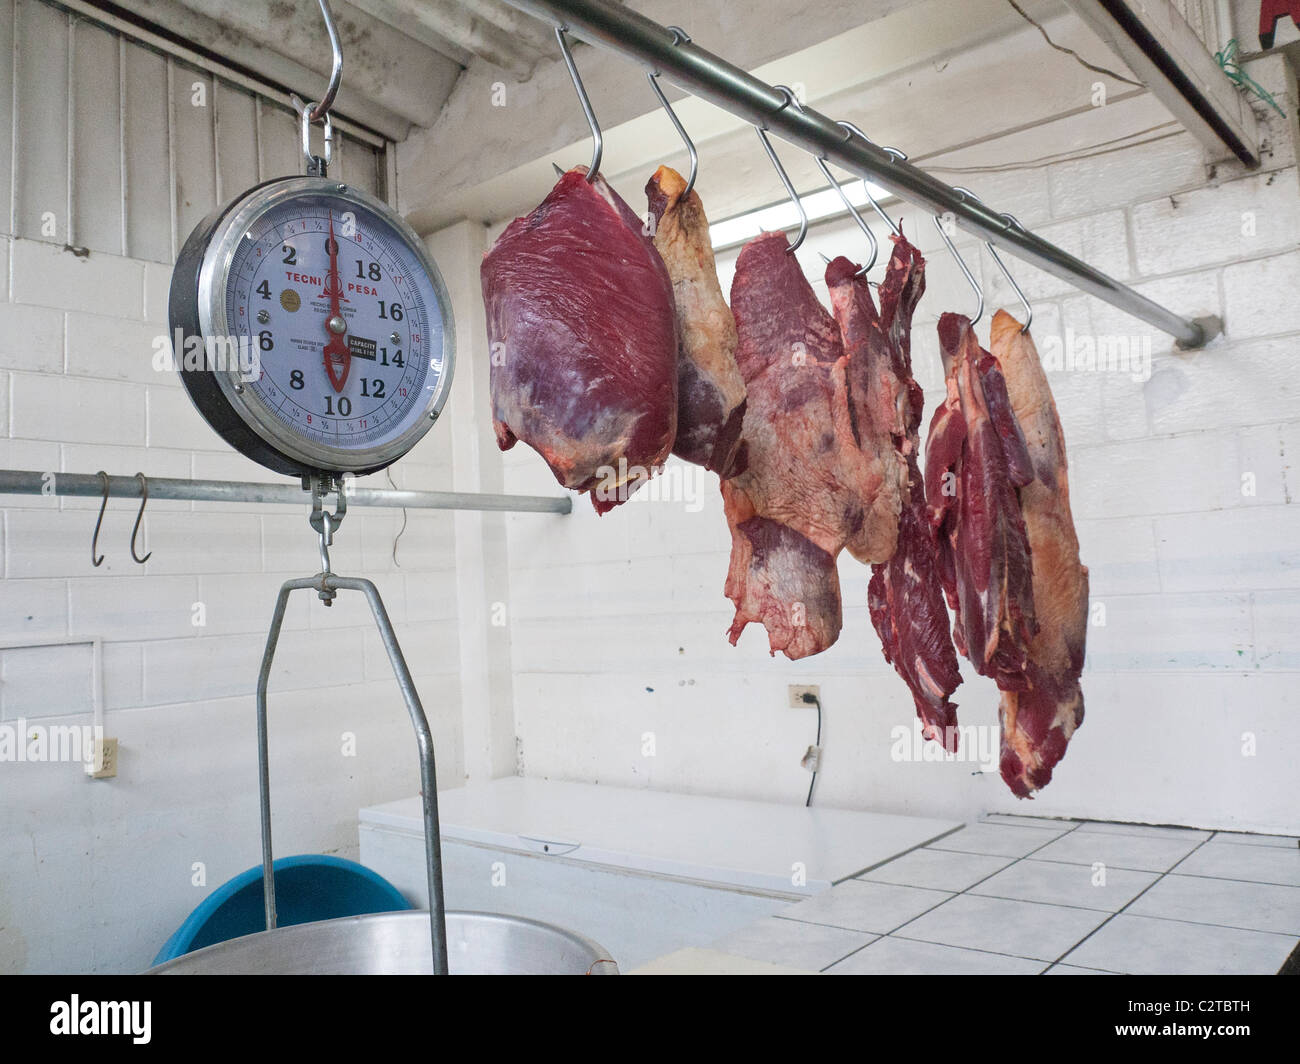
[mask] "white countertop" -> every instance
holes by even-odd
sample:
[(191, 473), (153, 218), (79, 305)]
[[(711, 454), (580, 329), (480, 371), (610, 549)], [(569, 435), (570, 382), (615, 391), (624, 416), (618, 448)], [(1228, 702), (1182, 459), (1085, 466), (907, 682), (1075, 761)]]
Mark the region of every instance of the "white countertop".
[[(606, 866), (782, 894), (813, 894), (962, 826), (955, 821), (692, 795), (525, 777), (509, 777), (438, 793), (442, 838), (582, 861)], [(421, 800), (417, 796), (360, 810), (361, 824), (422, 836)]]

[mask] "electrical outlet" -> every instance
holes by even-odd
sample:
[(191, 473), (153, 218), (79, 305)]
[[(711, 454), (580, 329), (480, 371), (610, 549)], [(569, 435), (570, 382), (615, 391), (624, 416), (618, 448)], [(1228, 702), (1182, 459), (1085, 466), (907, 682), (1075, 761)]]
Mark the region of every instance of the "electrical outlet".
[(87, 766), (88, 775), (96, 779), (114, 778), (117, 774), (118, 752), (118, 738), (101, 738), (94, 740), (94, 757), (92, 763)]
[(789, 685), (788, 689), (789, 695), (789, 707), (794, 708), (812, 708), (816, 703), (805, 698), (806, 695), (819, 700), (820, 696), (820, 687), (816, 685)]

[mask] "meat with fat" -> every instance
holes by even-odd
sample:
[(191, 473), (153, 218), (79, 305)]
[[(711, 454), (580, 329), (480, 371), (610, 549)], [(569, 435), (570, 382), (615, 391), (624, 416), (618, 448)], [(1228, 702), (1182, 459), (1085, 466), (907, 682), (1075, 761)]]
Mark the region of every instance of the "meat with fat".
[(1034, 477), (1018, 490), (1031, 553), (1033, 602), (1038, 631), (1029, 643), (1024, 687), (1004, 691), (1001, 697), (1001, 775), (1013, 792), (1024, 798), (1047, 784), (1085, 714), (1079, 678), (1084, 664), (1089, 589), (1087, 568), (1080, 563), (1078, 542), (1070, 510), (1067, 460), (1064, 439), (1054, 399), (1032, 338), (1012, 316), (1000, 310), (991, 324), (990, 346), (1002, 369), (1011, 406), (1025, 439)]
[[(747, 470), (722, 484), (725, 508), (734, 543), (725, 594), (736, 604), (736, 618), (729, 634), (734, 644), (748, 622), (759, 619), (767, 628), (772, 652), (782, 651), (792, 660), (825, 650), (839, 635), (842, 607), (834, 560), (845, 547), (862, 562), (884, 561), (894, 552), (897, 538), (897, 491), (891, 513), (886, 477), (895, 477), (894, 466), (859, 446), (849, 403), (848, 360), (836, 322), (818, 300), (781, 232), (763, 234), (746, 245), (738, 258), (730, 300), (738, 331), (737, 361), (748, 392), (743, 431)], [(782, 527), (784, 531), (748, 524), (754, 517)]]
[(673, 447), (677, 421), (677, 322), (669, 274), (640, 217), (598, 175), (588, 183), (584, 166), (564, 173), (545, 200), (530, 215), (512, 221), (483, 258), (481, 276), (490, 348), (490, 386), (497, 443), (505, 451), (521, 439), (539, 452), (563, 487), (589, 494), (599, 514), (623, 502), (663, 464)]
[(727, 499), (728, 518), (732, 528), (733, 544), (726, 593), (734, 601), (737, 610), (728, 636), (734, 646), (745, 627), (752, 622), (763, 624), (768, 634), (771, 654), (782, 652), (792, 661), (815, 654), (836, 643), (842, 626), (841, 591), (834, 557), (798, 532), (779, 522), (755, 515), (740, 519), (748, 497), (736, 492)]
[(919, 463), (919, 429), (925, 396), (913, 376), (910, 355), (911, 319), (925, 289), (924, 260), (919, 251), (899, 235), (880, 288), (880, 309), (877, 315), (866, 280), (856, 276), (857, 267), (842, 257), (828, 266), (827, 283), (849, 357), (850, 403), (859, 437), (882, 441), (890, 450), (897, 469), (901, 499), (897, 549), (889, 560), (873, 565), (868, 592), (868, 609), (886, 658), (910, 688), (925, 737), (955, 752), (958, 740), (956, 706), (948, 699), (962, 682), (940, 579), (936, 542), (927, 517), (923, 479)]
[(739, 471), (744, 464), (737, 462), (745, 405), (746, 387), (736, 363), (737, 333), (733, 316), (724, 298), (718, 280), (707, 218), (697, 192), (686, 192), (686, 181), (672, 167), (660, 166), (645, 188), (654, 225), (654, 243), (666, 266), (673, 285), (679, 333), (677, 434), (673, 454), (717, 473), (725, 479)]
[(953, 633), (957, 647), (981, 674), (993, 678), (1003, 690), (1023, 690), (1030, 643), (1036, 633), (1030, 549), (1018, 491), (1034, 479), (1033, 468), (1023, 435), (1015, 419), (997, 360), (981, 348), (968, 317), (945, 313), (939, 322), (939, 338), (946, 371), (947, 398), (934, 414), (927, 445), (925, 487), (929, 520), (937, 535), (941, 578), (948, 601), (955, 614)]

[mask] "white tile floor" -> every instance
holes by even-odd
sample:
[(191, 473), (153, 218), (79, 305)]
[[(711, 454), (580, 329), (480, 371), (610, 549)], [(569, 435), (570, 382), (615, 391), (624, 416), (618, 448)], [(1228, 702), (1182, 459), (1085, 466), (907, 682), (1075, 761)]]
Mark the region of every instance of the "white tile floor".
[(1300, 840), (1281, 836), (1254, 836), (1176, 828), (1054, 820), (993, 814), (711, 944), (715, 950), (756, 960), (836, 974), (1275, 974), (1300, 940)]

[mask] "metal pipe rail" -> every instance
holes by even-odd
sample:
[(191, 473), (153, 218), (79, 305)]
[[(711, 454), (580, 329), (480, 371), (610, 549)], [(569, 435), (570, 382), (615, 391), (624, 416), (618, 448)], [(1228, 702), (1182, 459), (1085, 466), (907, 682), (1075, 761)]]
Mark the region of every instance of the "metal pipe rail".
[(658, 72), (675, 85), (751, 123), (770, 130), (792, 144), (841, 167), (938, 216), (951, 214), (977, 236), (1176, 337), (1183, 349), (1201, 347), (1214, 336), (1212, 319), (1194, 320), (1176, 314), (1047, 241), (1010, 223), (995, 211), (848, 130), (810, 107), (793, 107), (785, 94), (665, 27), (625, 7), (603, 0), (504, 0), (508, 4), (551, 24), (564, 26), (571, 35), (605, 47)]
[[(572, 498), (478, 493), (421, 491), (364, 488), (351, 485), (345, 488), (348, 505), (393, 508), (571, 514)], [(286, 484), (147, 477), (148, 498), (153, 499), (280, 504), (311, 503), (311, 495), (297, 484)], [(15, 470), (0, 470), (0, 495), (47, 495), (103, 498), (105, 481), (99, 475)], [(134, 476), (108, 476), (109, 497), (141, 499), (141, 482)]]

